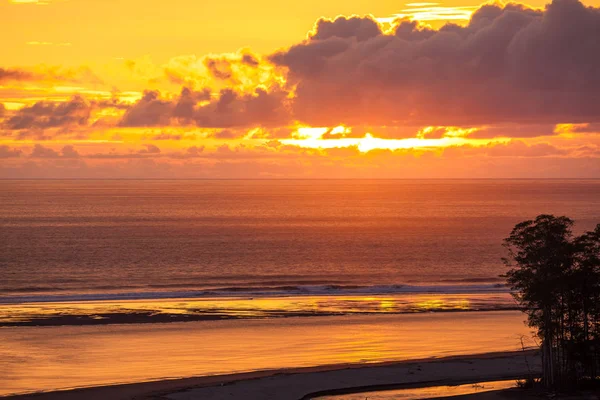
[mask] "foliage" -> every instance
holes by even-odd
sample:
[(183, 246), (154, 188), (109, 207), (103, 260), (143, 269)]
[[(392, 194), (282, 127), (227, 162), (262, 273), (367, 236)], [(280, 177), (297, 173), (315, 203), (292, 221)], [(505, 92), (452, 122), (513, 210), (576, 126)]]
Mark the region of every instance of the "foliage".
[(505, 276), (514, 296), (528, 316), (530, 326), (535, 327), (541, 340), (543, 365), (542, 384), (551, 389), (575, 389), (583, 380), (596, 379), (600, 373), (600, 224), (592, 231), (574, 237), (572, 230), (574, 221), (564, 216), (540, 215), (534, 220), (525, 221), (516, 225), (504, 243), (510, 255), (503, 261), (510, 268)]

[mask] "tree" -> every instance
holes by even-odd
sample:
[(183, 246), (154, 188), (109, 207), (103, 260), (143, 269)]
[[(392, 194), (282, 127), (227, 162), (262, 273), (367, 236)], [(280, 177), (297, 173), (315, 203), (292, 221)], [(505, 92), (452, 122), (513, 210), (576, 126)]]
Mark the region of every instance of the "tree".
[(600, 224), (592, 231), (586, 233), (575, 239), (575, 253), (572, 282), (576, 303), (571, 306), (580, 312), (579, 319), (581, 327), (579, 342), (587, 345), (579, 346), (577, 354), (586, 370), (583, 371), (586, 376), (597, 377), (600, 373), (598, 360), (600, 359)]
[(515, 298), (527, 315), (530, 326), (537, 328), (537, 334), (541, 340), (543, 369), (542, 381), (547, 388), (561, 389), (574, 386), (584, 377), (596, 378), (598, 363), (600, 272), (600, 224), (595, 230), (574, 238), (572, 233), (573, 221), (566, 217), (556, 217), (552, 215), (540, 215), (534, 220), (525, 221), (516, 225), (504, 243), (509, 255), (504, 261), (509, 268), (505, 276)]

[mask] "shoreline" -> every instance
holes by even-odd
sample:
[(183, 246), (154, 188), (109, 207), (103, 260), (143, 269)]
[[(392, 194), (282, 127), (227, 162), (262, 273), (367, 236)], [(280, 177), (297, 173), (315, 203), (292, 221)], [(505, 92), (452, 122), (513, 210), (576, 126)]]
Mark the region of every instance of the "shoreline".
[(301, 317), (327, 317), (349, 315), (401, 315), (431, 313), (476, 312), (519, 311), (510, 293), (502, 292), (479, 293), (413, 293), (387, 294), (375, 293), (367, 295), (330, 293), (332, 294), (249, 297), (179, 298), (158, 299), (108, 300), (24, 303), (16, 304), (2, 304), (0, 299), (0, 328), (56, 326), (80, 326), (169, 323), (177, 322), (270, 319)]
[(219, 321), (240, 321), (272, 319), (334, 317), (347, 316), (414, 315), (435, 313), (440, 314), (493, 312), (522, 311), (517, 307), (507, 307), (505, 308), (481, 309), (462, 309), (458, 310), (452, 309), (392, 312), (361, 312), (329, 313), (325, 312), (305, 313), (295, 313), (291, 312), (264, 316), (233, 316), (178, 314), (156, 314), (152, 312), (139, 312), (85, 315), (62, 315), (49, 318), (32, 319), (18, 322), (0, 322), (0, 329), (7, 328), (19, 328), (23, 327), (30, 328), (44, 327), (89, 326), (134, 325), (143, 325)]
[[(181, 378), (122, 384), (87, 387), (39, 393), (29, 393), (4, 396), (0, 398), (14, 400), (72, 400), (87, 399), (91, 400), (110, 399), (117, 400), (221, 398), (222, 392), (232, 389), (245, 391), (247, 399), (259, 399), (266, 386), (289, 386), (289, 380), (296, 381), (294, 388), (304, 392), (300, 397), (289, 397), (287, 392), (282, 398), (309, 399), (318, 394), (324, 395), (407, 388), (473, 383), (492, 380), (519, 379), (529, 374), (525, 356), (532, 367), (532, 372), (537, 374), (539, 367), (539, 359), (537, 350), (528, 350), (451, 356), (440, 358), (432, 357), (414, 360), (390, 361), (368, 364), (348, 363), (296, 368), (286, 368), (230, 374)], [(324, 383), (335, 387), (323, 388)], [(353, 382), (344, 386), (341, 382)], [(194, 393), (199, 391), (208, 393)]]

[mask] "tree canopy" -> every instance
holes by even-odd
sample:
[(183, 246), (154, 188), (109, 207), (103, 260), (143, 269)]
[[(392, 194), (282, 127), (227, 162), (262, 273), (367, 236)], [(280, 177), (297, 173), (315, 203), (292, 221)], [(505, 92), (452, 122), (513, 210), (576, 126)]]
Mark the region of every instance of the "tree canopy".
[(532, 220), (521, 222), (514, 227), (509, 237), (504, 240), (504, 245), (508, 250), (508, 256), (503, 260), (509, 269), (505, 276), (515, 298), (527, 315), (530, 326), (535, 327), (541, 340), (543, 364), (542, 382), (549, 388), (560, 389), (577, 387), (584, 379), (597, 379), (600, 371), (600, 224), (593, 230), (574, 237), (572, 229), (575, 222), (566, 216), (559, 217), (543, 214)]

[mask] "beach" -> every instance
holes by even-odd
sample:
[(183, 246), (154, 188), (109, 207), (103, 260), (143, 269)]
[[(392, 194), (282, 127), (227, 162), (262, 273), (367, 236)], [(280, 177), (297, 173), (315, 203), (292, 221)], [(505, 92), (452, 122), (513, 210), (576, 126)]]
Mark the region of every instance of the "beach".
[(37, 327), (0, 327), (0, 386), (2, 395), (39, 391), (52, 391), (64, 389), (225, 374), (345, 364), (364, 364), (519, 350), (523, 336), (528, 344), (532, 344), (530, 330), (524, 323), (524, 315), (516, 311), (422, 313), (414, 314), (276, 318), (268, 319), (209, 321), (183, 323)]
[(117, 385), (57, 392), (8, 397), (15, 400), (51, 400), (108, 399), (118, 400), (141, 399), (188, 400), (198, 399), (213, 400), (237, 398), (251, 400), (267, 399), (280, 400), (301, 400), (336, 394), (347, 393), (466, 384), (497, 380), (516, 379), (539, 373), (540, 359), (535, 351), (491, 353), (478, 355), (448, 357), (437, 360), (432, 358), (399, 362), (378, 363), (370, 365), (342, 364), (320, 367), (274, 370), (218, 376), (159, 381), (125, 385)]

